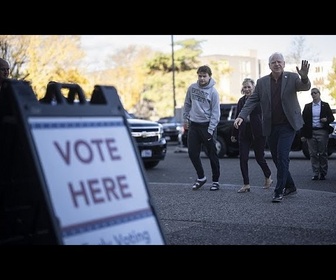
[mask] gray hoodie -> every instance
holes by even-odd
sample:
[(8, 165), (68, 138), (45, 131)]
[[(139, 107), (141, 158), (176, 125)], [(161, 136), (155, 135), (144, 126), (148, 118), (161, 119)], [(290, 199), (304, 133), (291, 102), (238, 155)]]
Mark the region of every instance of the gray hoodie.
[(212, 77), (209, 82), (207, 86), (201, 87), (199, 86), (198, 82), (191, 84), (188, 89), (185, 99), (183, 116), (186, 121), (190, 121), (198, 123), (202, 123), (209, 122), (208, 132), (212, 135), (214, 131), (217, 126), (220, 119), (220, 108), (219, 95), (217, 91), (214, 86), (216, 83)]

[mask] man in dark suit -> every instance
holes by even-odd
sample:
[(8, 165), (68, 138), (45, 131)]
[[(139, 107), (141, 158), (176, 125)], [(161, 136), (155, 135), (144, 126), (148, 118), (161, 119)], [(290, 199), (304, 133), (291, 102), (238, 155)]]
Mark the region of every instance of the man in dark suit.
[(304, 122), (301, 113), (301, 108), (298, 101), (297, 91), (308, 91), (311, 87), (311, 83), (308, 76), (310, 65), (307, 60), (302, 60), (301, 68), (296, 67), (297, 73), (284, 71), (285, 65), (285, 60), (281, 53), (275, 52), (269, 58), (269, 66), (271, 73), (257, 80), (257, 84), (255, 88), (254, 92), (246, 102), (243, 108), (234, 122), (236, 129), (242, 123), (257, 105), (260, 104), (262, 111), (262, 123), (263, 133), (267, 138), (268, 146), (269, 146), (273, 161), (277, 169), (277, 182), (274, 191), (272, 202), (281, 202), (283, 197), (292, 194), (296, 194), (296, 187), (289, 170), (289, 155), (292, 143), (296, 133), (302, 128)]
[(312, 180), (324, 180), (328, 170), (328, 144), (329, 134), (333, 131), (329, 131), (330, 126), (329, 125), (335, 119), (329, 104), (321, 100), (321, 94), (318, 88), (312, 88), (311, 93), (313, 100), (312, 102), (306, 104), (302, 113), (304, 124), (301, 130), (301, 141), (307, 141), (313, 173)]

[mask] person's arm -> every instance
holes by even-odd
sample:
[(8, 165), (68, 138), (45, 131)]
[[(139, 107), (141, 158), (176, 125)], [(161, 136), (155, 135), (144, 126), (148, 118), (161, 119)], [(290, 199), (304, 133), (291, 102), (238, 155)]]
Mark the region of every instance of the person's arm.
[[(234, 121), (231, 133), (231, 142), (235, 143), (236, 141), (237, 143), (238, 129), (239, 125), (238, 127), (235, 123), (237, 118), (243, 106), (243, 101), (241, 97), (238, 101), (237, 106), (237, 108), (235, 116), (235, 121)], [(241, 124), (240, 122), (239, 126)]]
[(240, 112), (235, 120), (234, 125), (237, 129), (241, 124), (248, 116), (260, 102), (259, 96), (256, 91), (257, 87), (256, 87), (255, 91), (252, 94), (246, 101)]
[(296, 69), (301, 78), (302, 83), (306, 84), (310, 81), (309, 80), (308, 76), (310, 65), (307, 60), (302, 60), (301, 65), (301, 69), (298, 68), (298, 66), (296, 66)]
[[(325, 122), (329, 125), (331, 123), (335, 120), (335, 118), (330, 107), (329, 103), (325, 102), (326, 107), (325, 105), (326, 111)], [(321, 120), (322, 122), (322, 119)]]
[(190, 90), (188, 89), (185, 97), (183, 111), (183, 118), (185, 123), (188, 122), (189, 122), (189, 114), (191, 109), (192, 103), (191, 101)]
[(213, 89), (213, 93), (211, 99), (212, 107), (210, 121), (208, 129), (208, 133), (212, 135), (218, 124), (220, 119), (220, 114), (221, 114), (220, 110), (220, 106), (219, 95), (216, 89)]
[(301, 141), (304, 142), (306, 141), (307, 131), (308, 127), (306, 123), (307, 119), (306, 115), (307, 109), (307, 103), (304, 107), (303, 111), (302, 112), (302, 117), (304, 121), (304, 123), (301, 129), (300, 128)]
[(239, 117), (237, 117), (234, 122), (234, 126), (237, 130), (243, 121), (243, 118)]

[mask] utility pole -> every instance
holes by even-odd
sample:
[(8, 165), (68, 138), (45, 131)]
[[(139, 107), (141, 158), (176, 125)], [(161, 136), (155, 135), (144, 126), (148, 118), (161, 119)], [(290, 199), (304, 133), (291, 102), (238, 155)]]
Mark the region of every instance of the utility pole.
[(174, 39), (172, 34), (171, 36), (172, 53), (172, 73), (173, 89), (173, 116), (175, 116), (176, 101), (175, 90), (175, 71), (174, 54)]

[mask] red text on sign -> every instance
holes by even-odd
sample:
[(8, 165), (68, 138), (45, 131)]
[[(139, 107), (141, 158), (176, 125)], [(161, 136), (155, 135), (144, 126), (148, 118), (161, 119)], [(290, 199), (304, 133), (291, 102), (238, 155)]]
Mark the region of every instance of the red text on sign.
[(56, 141), (53, 142), (57, 150), (61, 157), (67, 165), (71, 164), (74, 156), (78, 161), (85, 164), (91, 164), (95, 159), (97, 159), (103, 162), (107, 160), (115, 161), (116, 160), (120, 160), (121, 156), (117, 153), (118, 151), (114, 138), (107, 138), (105, 139), (92, 139), (88, 141), (82, 140), (77, 140), (72, 143), (68, 140), (65, 142), (65, 146)]
[(126, 182), (126, 175), (115, 176), (115, 179), (108, 177), (101, 178), (100, 180), (95, 178), (94, 179), (82, 180), (78, 181), (78, 186), (74, 186), (71, 182), (68, 183), (68, 187), (71, 195), (71, 197), (74, 207), (79, 208), (81, 203), (87, 206), (110, 202), (113, 200), (120, 200), (130, 198), (132, 197), (132, 193), (129, 190), (129, 186)]

